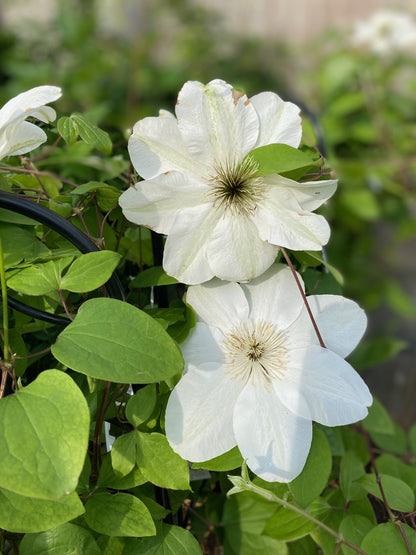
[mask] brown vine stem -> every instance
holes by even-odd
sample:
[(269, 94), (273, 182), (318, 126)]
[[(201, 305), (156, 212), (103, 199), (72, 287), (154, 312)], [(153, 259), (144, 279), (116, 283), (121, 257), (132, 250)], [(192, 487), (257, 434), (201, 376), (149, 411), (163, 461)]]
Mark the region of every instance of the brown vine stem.
[(297, 274), (289, 257), (286, 251), (283, 247), (279, 247), (286, 261), (290, 268), (295, 280), (301, 295), (309, 316), (319, 342), (322, 348), (326, 348), (325, 344), (320, 333), (314, 317), (310, 308), (308, 301), (301, 284)]
[(32, 174), (40, 176), (53, 177), (73, 187), (77, 187), (78, 185), (67, 179), (63, 178), (57, 174), (52, 173), (38, 170), (19, 168), (11, 166), (12, 167), (6, 166), (0, 166), (0, 170), (8, 171), (12, 172)]
[(111, 385), (111, 381), (106, 381), (105, 384), (103, 395), (100, 405), (99, 411), (97, 416), (93, 440), (93, 450), (91, 460), (91, 470), (90, 479), (93, 483), (97, 482), (99, 474), (99, 469), (101, 458), (101, 437), (105, 414), (107, 407), (107, 401)]

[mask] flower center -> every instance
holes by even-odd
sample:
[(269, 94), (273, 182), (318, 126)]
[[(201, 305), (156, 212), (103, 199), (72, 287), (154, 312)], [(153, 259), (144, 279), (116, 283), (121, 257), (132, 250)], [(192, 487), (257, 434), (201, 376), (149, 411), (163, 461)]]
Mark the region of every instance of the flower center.
[(277, 330), (273, 324), (261, 321), (254, 323), (249, 319), (247, 323), (236, 326), (227, 336), (222, 345), (226, 360), (227, 371), (230, 375), (247, 383), (251, 380), (254, 385), (259, 385), (270, 391), (272, 381), (282, 379), (286, 370), (287, 358), (286, 338), (283, 332)]
[(211, 189), (208, 196), (213, 200), (213, 205), (224, 210), (229, 210), (238, 214), (248, 215), (254, 211), (258, 203), (263, 197), (263, 183), (261, 177), (255, 176), (258, 169), (257, 163), (250, 157), (246, 157), (242, 162), (227, 162), (224, 164), (219, 163), (214, 165), (215, 175), (210, 181)]

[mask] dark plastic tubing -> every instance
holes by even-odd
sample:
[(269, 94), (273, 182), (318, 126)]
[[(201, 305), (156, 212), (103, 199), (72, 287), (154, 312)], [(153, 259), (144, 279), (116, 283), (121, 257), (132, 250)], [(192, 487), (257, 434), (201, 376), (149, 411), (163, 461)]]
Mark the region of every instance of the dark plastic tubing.
[[(51, 210), (43, 206), (33, 202), (19, 195), (10, 193), (4, 191), (0, 191), (0, 207), (23, 215), (31, 218), (40, 223), (44, 224), (64, 237), (83, 253), (100, 251), (94, 242), (75, 226)], [(70, 323), (69, 319), (61, 316), (42, 311), (21, 302), (8, 296), (8, 304), (13, 308), (27, 315), (53, 324), (66, 326)], [(125, 296), (121, 283), (117, 275), (114, 273), (105, 285), (110, 297), (125, 301)]]

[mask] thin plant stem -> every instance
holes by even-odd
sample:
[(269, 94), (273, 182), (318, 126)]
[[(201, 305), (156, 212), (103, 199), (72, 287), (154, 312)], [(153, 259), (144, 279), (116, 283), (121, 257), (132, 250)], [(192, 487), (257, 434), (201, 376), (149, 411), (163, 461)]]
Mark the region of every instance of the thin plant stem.
[(357, 552), (362, 555), (368, 555), (368, 553), (362, 550), (362, 549), (346, 539), (334, 530), (305, 511), (295, 505), (280, 498), (272, 492), (268, 490), (255, 485), (251, 481), (247, 481), (240, 477), (234, 476), (229, 476), (233, 484), (237, 483), (236, 478), (239, 478), (238, 483), (243, 482), (244, 486), (237, 485), (236, 489), (240, 491), (250, 491), (261, 496), (270, 501), (279, 504), (285, 508), (293, 511), (312, 522), (331, 535), (336, 539)]
[(286, 251), (282, 246), (280, 248), (284, 257), (292, 272), (301, 295), (309, 316), (319, 342), (321, 347), (326, 348), (325, 344), (320, 333), (314, 317), (311, 310), (306, 296), (303, 289), (296, 272), (290, 259)]
[(99, 411), (97, 416), (93, 440), (93, 450), (91, 459), (91, 473), (90, 478), (93, 483), (97, 482), (99, 474), (99, 469), (101, 458), (101, 435), (106, 411), (108, 406), (107, 401), (111, 385), (111, 381), (106, 381), (105, 384), (103, 395), (100, 405)]
[(65, 312), (70, 320), (73, 321), (74, 319), (70, 313), (67, 306), (61, 290), (59, 288), (57, 291), (64, 309), (65, 311)]
[(0, 275), (2, 296), (3, 320), (3, 360), (1, 364), (0, 400), (3, 397), (6, 385), (9, 367), (10, 365), (9, 342), (9, 327), (8, 314), (7, 291), (7, 286), (6, 282), (4, 260), (2, 242), (0, 237)]

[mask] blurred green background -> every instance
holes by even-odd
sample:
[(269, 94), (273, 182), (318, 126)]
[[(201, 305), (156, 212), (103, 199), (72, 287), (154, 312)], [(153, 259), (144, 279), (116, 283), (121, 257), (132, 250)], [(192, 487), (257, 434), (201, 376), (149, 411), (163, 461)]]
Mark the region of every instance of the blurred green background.
[[(416, 388), (416, 224), (415, 220), (416, 142), (416, 51), (393, 51), (379, 56), (370, 49), (353, 47), (350, 40), (351, 26), (342, 23), (342, 13), (334, 16), (339, 26), (318, 32), (319, 10), (311, 21), (306, 21), (302, 10), (291, 13), (278, 1), (272, 14), (279, 16), (279, 5), (282, 12), (281, 27), (293, 19), (302, 18), (307, 33), (286, 38), (273, 31), (271, 20), (265, 33), (252, 34), (242, 25), (229, 25), (233, 12), (228, 10), (225, 16), (192, 0), (152, 0), (139, 2), (78, 0), (54, 0), (47, 2), (4, 2), (0, 18), (0, 104), (22, 91), (43, 83), (62, 86), (64, 93), (56, 108), (63, 116), (75, 111), (83, 112), (111, 134), (117, 150), (125, 154), (125, 143), (129, 128), (140, 118), (157, 114), (160, 108), (173, 110), (178, 91), (185, 81), (222, 78), (250, 95), (269, 89), (302, 105), (305, 118), (305, 133), (315, 133), (316, 142), (340, 181), (338, 192), (323, 210), (332, 227), (331, 241), (325, 250), (327, 260), (341, 271), (345, 279), (343, 294), (354, 298), (369, 312), (370, 324), (366, 339), (350, 359), (396, 419), (407, 428), (416, 420), (416, 407), (413, 399)], [(334, 281), (328, 285), (336, 293), (342, 292)], [(251, 21), (248, 8), (246, 22)]]

